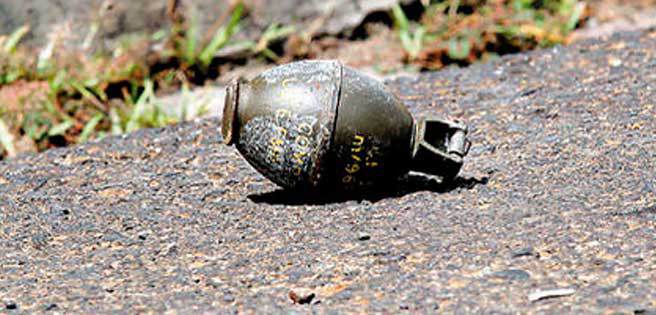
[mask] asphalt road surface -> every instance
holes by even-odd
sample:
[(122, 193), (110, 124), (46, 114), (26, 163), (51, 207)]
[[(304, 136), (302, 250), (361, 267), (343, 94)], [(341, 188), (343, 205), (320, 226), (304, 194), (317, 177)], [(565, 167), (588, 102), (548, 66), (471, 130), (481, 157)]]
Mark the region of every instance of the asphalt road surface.
[(656, 54), (656, 30), (506, 57), (491, 63), (425, 74), (389, 82), (416, 115), (449, 113), (469, 121), (473, 146), (458, 180), (448, 186), (413, 175), (381, 191), (353, 200), (334, 195), (316, 199), (280, 190), (253, 170), (232, 148), (221, 144), (218, 120), (206, 120), (159, 129), (145, 130), (76, 147), (53, 150), (0, 163), (0, 312), (108, 312), (173, 311), (188, 313), (199, 311), (278, 313), (284, 311), (300, 312), (469, 313), (496, 312), (599, 313), (603, 312), (656, 313)]

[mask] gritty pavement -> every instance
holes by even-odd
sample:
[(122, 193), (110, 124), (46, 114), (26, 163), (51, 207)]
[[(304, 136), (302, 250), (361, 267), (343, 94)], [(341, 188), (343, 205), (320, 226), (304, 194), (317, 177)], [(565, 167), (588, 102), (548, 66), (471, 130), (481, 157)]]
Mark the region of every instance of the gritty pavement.
[(448, 113), (468, 120), (474, 145), (456, 184), (444, 185), (413, 175), (391, 185), (389, 189), (354, 200), (333, 195), (314, 200), (294, 193), (282, 192), (247, 165), (234, 148), (221, 145), (218, 119), (203, 120), (160, 129), (151, 129), (71, 148), (57, 149), (0, 163), (0, 313), (43, 312), (130, 313), (145, 311), (278, 313), (282, 312), (485, 313), (598, 313), (654, 314), (656, 306), (656, 30), (652, 30), (503, 58), (495, 62), (462, 69), (453, 68), (388, 82), (417, 116)]

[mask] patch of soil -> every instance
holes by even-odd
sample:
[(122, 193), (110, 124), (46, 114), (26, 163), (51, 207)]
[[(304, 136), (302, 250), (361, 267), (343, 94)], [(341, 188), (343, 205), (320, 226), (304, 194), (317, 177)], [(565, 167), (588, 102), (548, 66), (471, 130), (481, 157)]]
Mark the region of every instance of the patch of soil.
[(332, 38), (328, 38), (320, 40), (314, 45), (318, 51), (316, 53), (315, 58), (320, 59), (337, 59), (349, 66), (357, 68), (369, 68), (381, 73), (385, 73), (396, 72), (405, 68), (404, 58), (405, 52), (399, 41), (397, 36), (393, 30), (379, 24), (372, 26), (374, 30), (370, 36), (362, 40), (350, 41), (345, 41)]
[(20, 80), (8, 85), (0, 86), (0, 104), (3, 111), (10, 112), (14, 112), (28, 110), (30, 106), (33, 106), (40, 101), (45, 101), (47, 97), (48, 87), (48, 83), (44, 81), (28, 81)]
[(614, 33), (625, 31), (633, 31), (656, 26), (656, 1), (652, 0), (623, 1), (609, 0), (593, 2), (589, 4), (591, 15), (587, 22), (580, 28), (574, 31), (570, 38), (571, 42), (579, 41), (584, 39), (608, 36)]

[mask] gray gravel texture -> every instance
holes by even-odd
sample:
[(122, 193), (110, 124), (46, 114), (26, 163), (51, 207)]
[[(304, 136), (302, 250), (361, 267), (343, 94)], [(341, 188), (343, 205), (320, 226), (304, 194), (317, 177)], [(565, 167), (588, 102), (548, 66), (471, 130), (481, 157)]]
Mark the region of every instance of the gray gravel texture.
[(337, 195), (314, 199), (279, 190), (245, 163), (234, 148), (221, 145), (218, 120), (205, 120), (159, 129), (142, 130), (129, 135), (0, 162), (0, 313), (59, 311), (97, 313), (132, 313), (144, 311), (279, 313), (285, 311), (305, 312), (462, 313), (648, 313), (656, 311), (656, 30), (619, 35), (604, 41), (587, 41), (571, 46), (505, 57), (496, 62), (420, 75), (388, 82), (416, 116), (448, 113), (468, 120), (474, 145), (455, 184), (444, 185), (413, 175), (388, 186), (389, 190), (352, 199)]

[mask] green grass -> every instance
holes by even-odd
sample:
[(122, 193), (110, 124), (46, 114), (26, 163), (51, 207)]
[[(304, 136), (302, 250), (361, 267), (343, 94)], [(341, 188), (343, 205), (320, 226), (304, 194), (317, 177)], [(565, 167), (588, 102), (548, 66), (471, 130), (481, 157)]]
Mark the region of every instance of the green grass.
[(399, 34), (399, 38), (403, 47), (407, 53), (410, 60), (414, 60), (417, 58), (423, 47), (423, 43), (425, 34), (425, 28), (420, 25), (413, 25), (415, 29), (411, 29), (411, 25), (406, 15), (400, 6), (397, 3), (392, 9), (392, 14), (395, 22), (395, 26), (397, 29)]
[(17, 47), (19, 43), (22, 39), (29, 31), (29, 26), (22, 26), (14, 31), (7, 39), (3, 41), (2, 50), (5, 54), (10, 54), (15, 52)]
[(404, 11), (398, 6), (394, 7), (391, 13), (400, 42), (406, 53), (408, 61), (429, 69), (438, 69), (451, 62), (462, 63), (471, 63), (495, 54), (521, 51), (541, 47), (546, 47), (566, 42), (569, 34), (574, 30), (583, 17), (586, 2), (573, 0), (519, 0), (499, 1), (473, 0), (467, 1), (447, 0), (445, 1), (424, 1), (425, 11), (420, 21), (409, 21)]
[(14, 136), (10, 131), (6, 123), (0, 118), (0, 152), (4, 152), (7, 156), (12, 157), (16, 155), (16, 150), (14, 144)]
[[(6, 36), (0, 36), (0, 87), (23, 82), (47, 82), (47, 91), (39, 97), (25, 96), (9, 110), (0, 110), (0, 158), (17, 155), (16, 142), (22, 139), (31, 143), (37, 151), (60, 145), (79, 143), (149, 127), (159, 127), (189, 118), (192, 114), (202, 114), (202, 109), (197, 113), (190, 113), (183, 108), (181, 117), (172, 116), (164, 110), (155, 95), (156, 89), (171, 86), (188, 90), (188, 78), (205, 76), (218, 51), (230, 43), (234, 34), (238, 31), (245, 7), (238, 1), (229, 14), (229, 19), (206, 41), (201, 39), (197, 19), (193, 16), (187, 23), (175, 26), (170, 30), (162, 30), (146, 38), (134, 38), (121, 44), (118, 48), (108, 54), (82, 55), (59, 50), (55, 42), (51, 42), (37, 54), (20, 44), (29, 32), (29, 26), (22, 26)], [(155, 57), (160, 62), (176, 65), (153, 74), (150, 64), (146, 63), (148, 48), (157, 42), (164, 43), (166, 49)]]
[(216, 55), (217, 52), (227, 44), (235, 32), (242, 15), (243, 9), (243, 3), (238, 3), (235, 8), (228, 23), (217, 30), (212, 39), (198, 55), (198, 59), (203, 66), (207, 67)]

